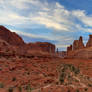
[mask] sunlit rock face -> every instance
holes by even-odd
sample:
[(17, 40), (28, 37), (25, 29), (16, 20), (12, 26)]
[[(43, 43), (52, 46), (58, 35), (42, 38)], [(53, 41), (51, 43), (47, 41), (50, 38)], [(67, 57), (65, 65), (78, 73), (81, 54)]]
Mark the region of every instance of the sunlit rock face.
[(73, 45), (73, 50), (76, 50), (84, 48), (84, 46), (82, 36), (80, 36), (79, 40), (74, 40)]
[(4, 40), (10, 44), (11, 45), (19, 46), (20, 45), (24, 45), (24, 42), (20, 36), (19, 36), (14, 32), (12, 32), (3, 26), (0, 26), (0, 39)]
[(28, 48), (32, 50), (37, 50), (50, 53), (55, 53), (55, 45), (47, 42), (38, 42), (34, 43), (30, 43), (28, 44)]
[(84, 45), (82, 36), (80, 36), (78, 44), (79, 44), (79, 49), (85, 48), (84, 47)]
[[(47, 42), (39, 42), (31, 43), (31, 42), (27, 44), (28, 43), (25, 43), (21, 37), (17, 34), (14, 32), (12, 32), (3, 26), (0, 26), (0, 40), (2, 40), (3, 42), (0, 41), (1, 43), (2, 45), (1, 44), (0, 46), (2, 47), (3, 44), (4, 49), (5, 48), (7, 47), (8, 48), (13, 48), (15, 52), (19, 54), (23, 54), (31, 52), (32, 54), (33, 51), (37, 52), (41, 52), (46, 53), (44, 52), (48, 53), (47, 52), (50, 54), (51, 53), (55, 53), (55, 45), (51, 43)], [(8, 44), (7, 46), (5, 47), (3, 43), (4, 43), (4, 42)], [(3, 49), (1, 48), (2, 49), (0, 50), (5, 50)]]
[(92, 47), (92, 35), (89, 35), (89, 39), (86, 45), (86, 47)]

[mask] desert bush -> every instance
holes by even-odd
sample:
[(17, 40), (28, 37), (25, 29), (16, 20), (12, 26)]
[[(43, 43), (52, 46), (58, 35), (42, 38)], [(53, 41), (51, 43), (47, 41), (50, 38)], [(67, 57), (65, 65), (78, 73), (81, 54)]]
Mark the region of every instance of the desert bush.
[(8, 90), (8, 92), (13, 92), (13, 88), (11, 86)]
[(16, 81), (16, 77), (13, 77), (12, 81)]
[(26, 87), (27, 92), (32, 92), (32, 89), (30, 84), (29, 83)]
[(88, 84), (89, 87), (92, 87), (92, 84)]
[(76, 92), (80, 92), (78, 88), (76, 91)]
[(88, 88), (83, 89), (86, 91), (88, 91)]
[(71, 92), (68, 88), (68, 91), (66, 92)]
[(3, 83), (0, 83), (0, 88), (4, 88), (4, 87)]
[(59, 79), (60, 83), (63, 84), (64, 82), (64, 78), (65, 80), (66, 74), (65, 73), (61, 73)]
[(22, 87), (20, 85), (18, 88), (19, 92), (22, 92)]

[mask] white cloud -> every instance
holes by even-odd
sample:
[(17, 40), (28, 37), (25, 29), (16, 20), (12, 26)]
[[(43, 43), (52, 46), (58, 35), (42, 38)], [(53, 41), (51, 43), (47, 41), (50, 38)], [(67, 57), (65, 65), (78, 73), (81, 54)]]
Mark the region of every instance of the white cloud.
[(63, 30), (68, 31), (67, 27), (66, 26), (62, 24), (62, 25), (57, 22), (54, 21), (50, 19), (42, 17), (34, 17), (36, 18), (32, 18), (32, 20), (39, 24), (39, 23), (46, 26), (47, 28), (51, 28), (57, 30)]
[(28, 33), (17, 30), (13, 30), (11, 29), (12, 32), (16, 32), (17, 34), (25, 36), (31, 38), (41, 38), (49, 40), (55, 40), (51, 37), (48, 38), (48, 36), (36, 35), (37, 34)]
[(85, 23), (85, 27), (86, 26), (92, 27), (92, 15), (88, 16), (84, 10), (75, 10), (77, 11), (72, 11), (72, 14), (78, 18), (84, 25)]
[[(72, 42), (74, 36), (69, 35), (69, 31), (72, 35), (72, 32), (80, 31), (88, 32), (92, 33), (92, 15), (87, 15), (85, 10), (75, 10), (71, 11), (67, 10), (64, 6), (57, 2), (49, 3), (47, 1), (43, 1), (43, 2), (39, 0), (0, 0), (0, 24), (9, 25), (17, 27), (28, 28), (28, 27), (31, 28), (34, 26), (38, 27), (39, 26), (43, 26), (54, 31), (51, 36), (45, 36), (45, 37), (41, 35), (30, 34), (25, 32), (25, 33), (21, 31), (14, 31), (17, 32), (19, 34), (21, 34), (30, 37), (37, 38), (46, 38), (46, 39), (59, 41), (60, 42), (56, 45), (59, 47), (64, 47), (70, 44), (70, 43), (67, 42)], [(60, 33), (61, 34), (66, 32), (66, 34), (64, 35), (56, 35), (54, 32)], [(76, 20), (78, 20), (81, 22), (79, 23), (77, 23)], [(82, 24), (80, 23), (82, 22)], [(82, 26), (83, 25), (85, 26)], [(44, 30), (43, 31), (44, 33)]]

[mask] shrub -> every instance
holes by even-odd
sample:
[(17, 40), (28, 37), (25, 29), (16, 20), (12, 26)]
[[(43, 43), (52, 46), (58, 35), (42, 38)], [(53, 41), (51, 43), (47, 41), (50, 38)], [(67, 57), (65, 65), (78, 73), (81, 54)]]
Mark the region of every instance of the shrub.
[(3, 83), (0, 83), (0, 88), (3, 88), (4, 87)]
[(80, 92), (78, 88), (76, 91), (76, 92)]
[(64, 78), (65, 80), (66, 74), (65, 73), (61, 73), (60, 76), (59, 80), (62, 85), (64, 82)]
[(83, 89), (86, 91), (89, 89), (87, 88)]
[(22, 87), (20, 87), (22, 86), (18, 87), (19, 92), (22, 92)]
[(67, 92), (70, 92), (69, 88)]
[(29, 83), (26, 88), (27, 92), (32, 92), (32, 89)]
[(16, 81), (16, 77), (13, 77), (12, 81)]
[(11, 86), (8, 90), (8, 92), (13, 92), (13, 88)]

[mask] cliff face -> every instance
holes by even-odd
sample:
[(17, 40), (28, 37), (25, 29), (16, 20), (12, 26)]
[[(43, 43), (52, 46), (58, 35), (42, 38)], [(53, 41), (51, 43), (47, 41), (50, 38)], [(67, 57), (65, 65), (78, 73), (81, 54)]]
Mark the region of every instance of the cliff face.
[(72, 45), (71, 45), (67, 47), (67, 56), (69, 53), (70, 51), (71, 53), (72, 49)]
[(20, 46), (24, 45), (24, 42), (20, 36), (19, 36), (14, 32), (10, 32), (10, 30), (9, 30), (3, 26), (0, 26), (0, 39), (4, 40), (10, 44), (13, 45), (17, 46), (22, 45)]
[(8, 44), (10, 45), (4, 46), (3, 47), (5, 48), (11, 46), (12, 49), (14, 46), (14, 48), (16, 52), (16, 53), (21, 54), (30, 52), (35, 51), (39, 52), (39, 51), (51, 53), (55, 53), (55, 45), (52, 44), (47, 42), (42, 42), (30, 43), (26, 44), (21, 37), (14, 32), (12, 32), (3, 26), (0, 26), (0, 40), (3, 40), (1, 41), (0, 42), (1, 44), (0, 45), (2, 47), (1, 43), (2, 45), (3, 44), (2, 41), (4, 41)]
[(84, 47), (83, 39), (82, 36), (80, 36), (78, 44), (79, 44), (79, 49), (83, 49)]
[(92, 47), (92, 35), (89, 35), (89, 39), (86, 45), (86, 47)]
[(79, 40), (74, 40), (73, 45), (73, 50), (76, 50), (84, 48), (83, 39), (82, 41), (82, 36), (80, 36)]
[(30, 43), (27, 45), (28, 49), (35, 51), (36, 50), (42, 51), (42, 52), (55, 53), (55, 45), (47, 42), (37, 42), (35, 43)]

